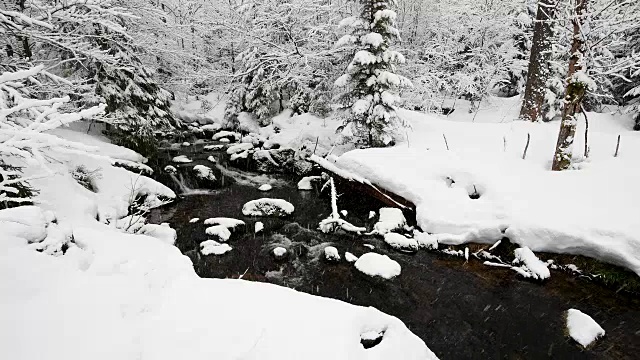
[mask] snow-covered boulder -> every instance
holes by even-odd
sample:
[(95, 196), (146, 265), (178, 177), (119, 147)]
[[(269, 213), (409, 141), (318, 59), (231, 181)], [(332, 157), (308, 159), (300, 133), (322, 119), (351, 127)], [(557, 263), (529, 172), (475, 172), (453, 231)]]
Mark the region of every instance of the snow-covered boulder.
[(386, 279), (390, 279), (401, 274), (401, 267), (398, 262), (391, 259), (386, 255), (371, 252), (362, 255), (355, 263), (356, 269), (365, 274), (374, 277), (378, 276)]
[(183, 147), (187, 147), (191, 146), (191, 143), (189, 142), (184, 142), (181, 144)]
[(324, 256), (327, 261), (332, 262), (339, 262), (341, 258), (338, 251), (335, 247), (331, 246), (328, 246), (324, 248)]
[(298, 191), (299, 190), (313, 190), (313, 182), (320, 181), (321, 177), (319, 176), (309, 176), (302, 178), (297, 184)]
[(224, 149), (225, 147), (225, 145), (218, 144), (215, 144), (211, 145), (206, 145), (204, 146), (204, 150), (214, 151), (218, 151)]
[(272, 254), (276, 260), (284, 260), (287, 256), (288, 252), (286, 248), (282, 247), (277, 247), (272, 250)]
[(295, 208), (292, 204), (282, 199), (262, 198), (260, 199), (252, 200), (244, 204), (242, 211), (245, 216), (277, 216), (282, 217), (287, 216), (293, 213)]
[(258, 233), (261, 232), (264, 228), (264, 224), (261, 222), (259, 221), (255, 223), (254, 233)]
[(208, 161), (213, 163), (217, 163), (217, 159), (213, 156), (211, 155), (207, 157), (207, 159)]
[(220, 243), (213, 240), (207, 240), (200, 243), (200, 250), (203, 255), (221, 255), (232, 250), (231, 246), (225, 243)]
[(220, 241), (225, 242), (230, 238), (231, 234), (230, 230), (226, 227), (222, 225), (215, 225), (207, 228), (205, 231), (206, 234), (212, 236), (216, 236)]
[(358, 257), (353, 254), (349, 252), (345, 252), (345, 260), (350, 263), (353, 263), (357, 261), (358, 259)]
[(215, 174), (214, 174), (212, 169), (204, 165), (197, 165), (193, 167), (193, 171), (195, 172), (197, 177), (201, 179), (211, 181), (215, 181), (216, 179)]
[(196, 223), (201, 219), (197, 217), (195, 218), (191, 218), (189, 221), (189, 223)]
[(164, 171), (169, 174), (176, 174), (177, 172), (177, 168), (171, 165), (168, 165), (164, 167)]
[(414, 239), (408, 238), (403, 235), (396, 233), (389, 232), (384, 235), (384, 241), (389, 245), (396, 250), (407, 252), (416, 252), (419, 247), (418, 242)]
[(263, 191), (268, 191), (272, 190), (272, 186), (269, 184), (265, 184), (261, 185), (258, 189), (258, 190)]
[(290, 148), (279, 148), (281, 149), (259, 150), (254, 152), (253, 157), (257, 171), (268, 173), (279, 172), (289, 172), (292, 168), (295, 156), (295, 150)]
[(568, 309), (566, 316), (566, 325), (570, 336), (583, 347), (586, 347), (596, 340), (605, 335), (604, 329), (592, 318), (588, 315), (576, 309)]
[(381, 208), (379, 211), (379, 218), (378, 222), (374, 226), (374, 230), (379, 234), (383, 235), (389, 232), (400, 229), (406, 224), (406, 220), (401, 210), (397, 208)]
[(531, 278), (539, 280), (544, 280), (550, 278), (550, 272), (546, 263), (539, 260), (533, 252), (527, 247), (523, 247), (514, 250), (515, 259), (514, 260), (514, 264), (520, 264), (520, 266), (514, 266), (513, 269), (526, 278)]
[(185, 155), (178, 155), (173, 158), (172, 161), (176, 163), (190, 163), (193, 161), (190, 159)]
[(205, 219), (203, 223), (206, 225), (220, 225), (225, 227), (228, 229), (233, 229), (239, 226), (244, 226), (245, 222), (241, 220), (232, 218), (222, 217), (215, 217), (211, 218)]
[(177, 233), (175, 229), (171, 228), (168, 223), (163, 223), (159, 225), (155, 224), (145, 224), (140, 228), (139, 233), (156, 238), (166, 243), (173, 245), (177, 239)]
[(217, 141), (221, 141), (221, 143), (223, 139), (228, 139), (226, 140), (231, 141), (235, 142), (238, 141), (242, 138), (241, 134), (240, 134), (236, 132), (224, 131), (220, 131), (212, 136), (212, 140)]
[(253, 144), (251, 143), (238, 143), (240, 144), (235, 144), (230, 146), (226, 149), (227, 154), (231, 155), (244, 152), (253, 149)]

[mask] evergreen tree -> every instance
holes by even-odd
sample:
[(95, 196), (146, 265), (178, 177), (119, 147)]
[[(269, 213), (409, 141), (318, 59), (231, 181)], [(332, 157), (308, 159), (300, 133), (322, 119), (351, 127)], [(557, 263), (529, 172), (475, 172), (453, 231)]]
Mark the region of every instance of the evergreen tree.
[(350, 27), (351, 31), (337, 42), (337, 46), (351, 45), (355, 54), (345, 73), (336, 80), (335, 85), (347, 89), (337, 97), (342, 109), (345, 126), (349, 126), (356, 136), (366, 139), (369, 146), (383, 146), (391, 143), (393, 131), (405, 123), (396, 114), (396, 105), (400, 99), (396, 92), (399, 88), (411, 86), (411, 82), (406, 78), (397, 74), (395, 64), (404, 63), (406, 58), (400, 53), (390, 49), (391, 41), (399, 38), (399, 32), (394, 26), (396, 14), (385, 1), (371, 0), (362, 0), (360, 18), (348, 18), (342, 21), (341, 25)]

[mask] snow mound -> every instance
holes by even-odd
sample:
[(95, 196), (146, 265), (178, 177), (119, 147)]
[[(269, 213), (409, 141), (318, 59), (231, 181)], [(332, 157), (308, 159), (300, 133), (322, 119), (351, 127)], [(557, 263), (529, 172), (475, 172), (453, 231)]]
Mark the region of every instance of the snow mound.
[(277, 247), (273, 249), (272, 252), (276, 259), (283, 259), (287, 253), (287, 252), (286, 248), (282, 247)]
[(217, 236), (220, 241), (227, 242), (231, 235), (231, 233), (228, 228), (222, 225), (213, 225), (215, 226), (208, 227), (205, 231), (206, 234), (212, 236)]
[(332, 246), (328, 246), (324, 248), (324, 255), (326, 260), (334, 262), (340, 261), (340, 256), (338, 250), (334, 247)]
[(190, 163), (193, 161), (190, 159), (185, 155), (178, 155), (173, 158), (172, 161), (176, 163)]
[(270, 191), (272, 188), (273, 187), (269, 184), (265, 184), (261, 185), (258, 189), (258, 190), (263, 191)]
[(384, 241), (393, 248), (397, 250), (408, 252), (414, 252), (418, 250), (419, 246), (418, 242), (414, 239), (408, 238), (403, 235), (389, 232), (384, 235)]
[(192, 168), (196, 172), (196, 176), (202, 179), (209, 180), (209, 181), (213, 181), (217, 180), (211, 168), (208, 167), (204, 165), (197, 165)]
[(373, 277), (378, 276), (388, 280), (401, 274), (401, 268), (398, 262), (391, 259), (386, 255), (371, 252), (362, 255), (355, 263), (355, 267), (360, 271), (365, 274)]
[(577, 342), (585, 348), (599, 338), (605, 335), (604, 329), (594, 320), (588, 315), (576, 309), (568, 309), (566, 316), (566, 325), (570, 336)]
[(245, 222), (241, 220), (232, 218), (222, 217), (215, 217), (211, 218), (205, 219), (203, 223), (206, 225), (220, 225), (229, 229), (231, 229), (235, 228), (239, 226), (244, 226)]
[(345, 252), (345, 260), (350, 263), (353, 263), (357, 261), (358, 259), (358, 257), (353, 254), (349, 252)]
[(159, 225), (155, 224), (146, 224), (141, 227), (139, 231), (140, 234), (147, 235), (158, 239), (168, 244), (173, 245), (177, 239), (177, 233), (175, 229), (171, 228), (168, 223), (163, 223)]
[(242, 211), (245, 216), (277, 216), (282, 217), (290, 215), (294, 212), (294, 206), (290, 203), (282, 199), (262, 198), (260, 199), (252, 200), (244, 204)]
[(523, 264), (519, 267), (512, 268), (526, 278), (532, 278), (542, 280), (550, 278), (550, 272), (547, 266), (547, 264), (538, 259), (534, 253), (527, 247), (523, 247), (514, 250), (515, 257), (514, 262), (516, 264)]
[(313, 190), (313, 184), (311, 184), (315, 181), (318, 181), (322, 178), (319, 176), (306, 176), (308, 177), (303, 177), (297, 184), (297, 188), (300, 190)]
[(383, 235), (389, 232), (400, 229), (406, 224), (406, 220), (401, 210), (397, 208), (381, 208), (379, 211), (379, 220), (374, 226), (374, 231), (379, 234)]
[(207, 240), (200, 243), (201, 253), (204, 255), (221, 255), (232, 250), (231, 246), (225, 243), (220, 243), (213, 240)]

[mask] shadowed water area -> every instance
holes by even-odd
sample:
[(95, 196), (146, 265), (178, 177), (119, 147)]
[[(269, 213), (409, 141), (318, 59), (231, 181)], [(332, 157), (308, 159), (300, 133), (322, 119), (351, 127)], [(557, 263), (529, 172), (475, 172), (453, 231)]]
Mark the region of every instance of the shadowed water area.
[[(176, 191), (189, 193), (174, 203), (152, 211), (149, 220), (155, 223), (168, 222), (178, 233), (176, 246), (193, 261), (196, 272), (202, 277), (234, 278), (278, 284), (316, 295), (338, 299), (354, 304), (373, 307), (399, 318), (442, 359), (640, 359), (640, 301), (634, 297), (558, 271), (552, 271), (551, 279), (543, 284), (521, 280), (512, 270), (485, 266), (481, 261), (421, 250), (414, 254), (399, 253), (386, 245), (381, 237), (346, 234), (324, 234), (316, 230), (319, 221), (331, 213), (329, 198), (318, 191), (299, 191), (296, 186), (298, 178), (282, 175), (263, 175), (227, 166), (227, 155), (219, 151), (204, 150), (202, 144), (164, 149), (150, 164), (156, 169), (156, 178)], [(233, 231), (229, 243), (234, 250), (220, 256), (203, 256), (199, 251), (199, 243), (208, 239), (203, 220), (212, 217), (229, 217), (245, 221), (246, 225)], [(585, 351), (566, 335), (564, 314), (568, 308), (576, 308), (592, 316), (606, 331), (606, 336)], [(387, 281), (365, 276), (344, 260), (345, 250), (358, 256), (371, 251), (388, 255), (402, 266), (402, 275)], [(368, 219), (370, 210), (376, 211), (384, 205), (355, 193), (342, 193), (338, 200), (339, 209), (348, 211), (346, 220), (370, 230), (377, 219)], [(245, 202), (262, 197), (286, 199), (295, 206), (295, 213), (288, 218), (244, 217), (241, 210)], [(197, 163), (211, 167), (216, 175), (216, 181), (205, 181), (196, 178), (192, 169)], [(336, 246), (342, 258), (337, 264), (324, 261), (324, 246)], [(279, 245), (289, 250), (286, 260), (275, 260), (271, 251)], [(182, 153), (194, 161), (187, 164), (172, 164), (171, 158)], [(167, 163), (174, 165), (179, 171), (171, 176), (162, 170)], [(272, 191), (263, 192), (256, 189), (265, 182), (273, 185)], [(258, 221), (264, 222), (264, 231), (254, 234), (254, 224)], [(201, 218), (196, 224), (188, 222), (193, 218)], [(206, 160), (213, 155), (218, 163)], [(376, 246), (373, 251), (364, 244)]]

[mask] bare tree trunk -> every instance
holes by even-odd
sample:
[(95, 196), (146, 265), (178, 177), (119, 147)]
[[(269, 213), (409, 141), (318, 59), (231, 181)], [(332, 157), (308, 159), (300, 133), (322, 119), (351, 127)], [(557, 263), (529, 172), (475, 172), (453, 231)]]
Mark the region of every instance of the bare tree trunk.
[(523, 101), (519, 117), (524, 120), (531, 121), (539, 121), (542, 116), (542, 108), (544, 100), (546, 85), (550, 73), (549, 68), (549, 61), (551, 56), (553, 32), (552, 25), (552, 21), (555, 17), (556, 5), (554, 0), (539, 0), (535, 24), (529, 63), (527, 79)]
[(572, 20), (573, 28), (573, 35), (571, 51), (571, 56), (569, 62), (569, 69), (567, 77), (567, 86), (564, 98), (564, 107), (562, 115), (562, 119), (552, 166), (552, 170), (556, 171), (568, 169), (571, 163), (573, 141), (575, 136), (577, 122), (577, 118), (576, 114), (581, 111), (581, 103), (587, 89), (587, 84), (579, 77), (575, 77), (576, 73), (586, 71), (583, 57), (584, 53), (584, 38), (581, 32), (584, 20), (583, 17), (587, 10), (587, 4), (588, 0), (575, 0), (575, 13)]

